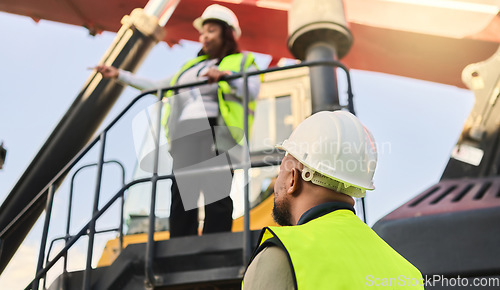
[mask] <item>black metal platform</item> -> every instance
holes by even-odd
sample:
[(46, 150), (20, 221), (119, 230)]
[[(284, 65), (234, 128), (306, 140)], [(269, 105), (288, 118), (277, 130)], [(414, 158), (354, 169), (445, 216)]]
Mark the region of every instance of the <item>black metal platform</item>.
[[(146, 244), (132, 244), (125, 248), (111, 266), (93, 269), (91, 276), (91, 289), (118, 289), (122, 290), (137, 289), (240, 289), (244, 271), (247, 265), (243, 261), (243, 232), (233, 233), (209, 234), (202, 236), (182, 237), (169, 240), (156, 242), (155, 246), (154, 265), (155, 283), (154, 287), (145, 284), (145, 260)], [(59, 276), (50, 286), (49, 290), (64, 289), (80, 289), (82, 284), (83, 271), (78, 271)], [(260, 231), (252, 231), (252, 245), (256, 245)]]

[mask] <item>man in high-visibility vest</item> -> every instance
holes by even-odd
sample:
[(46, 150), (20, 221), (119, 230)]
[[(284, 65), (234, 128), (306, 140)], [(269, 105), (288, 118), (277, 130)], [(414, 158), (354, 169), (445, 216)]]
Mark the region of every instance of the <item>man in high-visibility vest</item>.
[(243, 289), (315, 289), (371, 289), (377, 286), (387, 289), (423, 289), (423, 280), (420, 272), (386, 243), (354, 214), (354, 198), (364, 197), (366, 191), (375, 189), (372, 181), (377, 159), (376, 143), (372, 135), (354, 115), (343, 111), (319, 112), (304, 120), (278, 148), (286, 151), (274, 188), (275, 194), (273, 217), (282, 227), (269, 227), (263, 229), (257, 249), (244, 276)]

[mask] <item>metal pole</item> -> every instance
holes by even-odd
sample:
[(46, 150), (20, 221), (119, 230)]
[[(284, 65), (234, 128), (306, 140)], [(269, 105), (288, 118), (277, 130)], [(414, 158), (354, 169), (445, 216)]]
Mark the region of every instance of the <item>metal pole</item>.
[(149, 219), (148, 238), (146, 249), (145, 266), (146, 286), (154, 288), (155, 283), (155, 279), (153, 266), (154, 252), (154, 243), (155, 223), (156, 195), (158, 178), (159, 156), (159, 147), (161, 128), (161, 122), (162, 102), (163, 90), (158, 90), (158, 96), (159, 100), (158, 105), (156, 133), (155, 148), (155, 154), (153, 171), (151, 196), (150, 213)]
[(88, 245), (86, 267), (84, 272), (83, 289), (86, 290), (91, 290), (91, 277), (93, 249), (94, 243), (95, 234), (96, 218), (96, 214), (99, 210), (99, 201), (103, 169), (104, 161), (104, 157), (106, 141), (106, 132), (102, 132), (100, 136), (101, 145), (100, 150), (100, 154), (98, 162), (98, 170), (97, 174), (96, 185), (92, 215), (92, 218), (90, 222), (89, 228)]
[[(49, 194), (46, 205), (46, 213), (41, 241), (38, 261), (36, 273), (43, 269), (44, 258), (47, 239), (50, 222), (52, 206), (53, 204), (53, 200), (56, 188), (54, 185), (51, 185), (49, 189)], [(34, 290), (37, 290), (39, 287), (39, 278), (34, 280), (32, 286)]]
[(248, 121), (249, 109), (248, 76), (245, 68), (242, 69), (243, 85), (243, 97), (244, 117), (244, 139), (245, 137), (243, 148), (243, 157), (242, 164), (243, 162), (244, 182), (244, 230), (243, 237), (244, 235), (243, 256), (243, 263), (246, 264), (250, 260), (252, 251), (251, 244), (250, 221), (250, 207), (249, 182), (249, 178), (248, 173), (249, 169), (249, 165), (247, 161), (249, 154), (248, 150), (249, 142), (248, 143), (249, 137), (249, 125)]
[[(65, 243), (66, 245), (69, 239), (70, 226), (71, 222), (72, 204), (75, 177), (80, 170), (84, 168), (83, 166), (82, 168), (78, 169), (73, 175), (71, 179), (68, 205), (67, 219), (66, 232)], [(63, 274), (63, 280), (65, 280), (65, 278), (67, 271), (67, 253), (66, 251), (64, 255)]]
[[(343, 0), (294, 0), (288, 14), (288, 30), (289, 34), (288, 45), (291, 52), (298, 59), (309, 61), (335, 61), (345, 56), (349, 51), (353, 41), (351, 33), (347, 27), (347, 21), (344, 13)], [(312, 98), (312, 114), (321, 111), (329, 111), (338, 110), (342, 108), (339, 103), (339, 100), (335, 68), (328, 66), (310, 67), (310, 79)]]
[[(124, 208), (124, 199), (125, 191), (123, 191), (121, 197), (120, 219), (119, 230), (119, 238), (120, 254), (123, 248), (123, 228), (124, 220), (123, 222)], [(125, 170), (124, 166), (120, 163), (118, 163), (119, 165), (122, 169), (122, 189), (125, 184)]]
[[(312, 112), (313, 114), (320, 111), (328, 111), (339, 110), (340, 108), (337, 84), (337, 80), (335, 68), (330, 66), (318, 66), (310, 68), (310, 73)], [(319, 42), (308, 48), (306, 54), (306, 61), (336, 60), (337, 59), (335, 47), (326, 43)]]
[(366, 214), (365, 199), (363, 196), (361, 199), (361, 203), (363, 215), (363, 221), (366, 225), (367, 221)]

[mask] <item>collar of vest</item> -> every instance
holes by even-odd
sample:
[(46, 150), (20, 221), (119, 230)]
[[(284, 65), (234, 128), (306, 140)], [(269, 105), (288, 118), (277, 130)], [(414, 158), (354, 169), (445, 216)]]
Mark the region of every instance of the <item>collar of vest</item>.
[(297, 225), (301, 225), (306, 223), (312, 220), (320, 217), (327, 214), (340, 209), (344, 209), (351, 210), (355, 215), (355, 211), (353, 206), (347, 203), (343, 202), (327, 202), (329, 203), (324, 203), (316, 206), (306, 211), (300, 218), (297, 224)]
[[(294, 289), (297, 289), (297, 281), (294, 268), (289, 254), (286, 248), (281, 241), (272, 231), (272, 230), (267, 227), (262, 229), (258, 240), (260, 244), (254, 251), (253, 255), (248, 263), (247, 268), (252, 262), (255, 257), (265, 248), (269, 246), (277, 246), (282, 249), (283, 249), (287, 256), (290, 267), (291, 267), (294, 285)], [(299, 220), (297, 225), (301, 225), (335, 211), (343, 209), (351, 210), (355, 215), (355, 210), (350, 204), (342, 202), (327, 202), (314, 207), (308, 210), (303, 214)], [(269, 238), (262, 242), (267, 229), (275, 236), (270, 238)]]

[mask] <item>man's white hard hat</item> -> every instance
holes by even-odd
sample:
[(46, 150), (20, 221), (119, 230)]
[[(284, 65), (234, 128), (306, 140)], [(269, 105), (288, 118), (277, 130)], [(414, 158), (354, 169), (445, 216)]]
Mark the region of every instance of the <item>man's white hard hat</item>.
[(193, 21), (193, 26), (199, 31), (201, 31), (203, 26), (204, 21), (212, 19), (217, 20), (223, 21), (235, 31), (236, 38), (239, 38), (241, 35), (241, 31), (238, 20), (235, 14), (229, 8), (216, 4), (214, 4), (207, 7), (201, 16), (197, 18)]
[(375, 141), (371, 133), (360, 121), (357, 117), (347, 111), (339, 111), (329, 112), (323, 111), (310, 116), (297, 126), (288, 139), (275, 147), (286, 151), (304, 165), (302, 176), (304, 180), (356, 197), (364, 197), (366, 190), (374, 190), (373, 177), (377, 161), (377, 151)]

